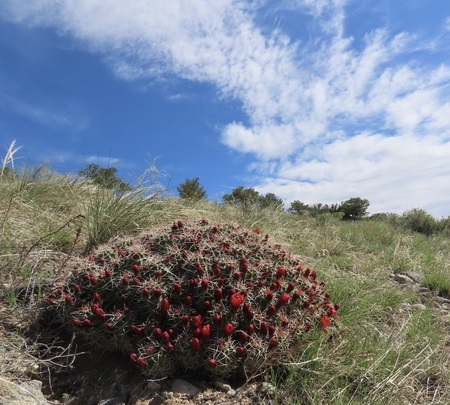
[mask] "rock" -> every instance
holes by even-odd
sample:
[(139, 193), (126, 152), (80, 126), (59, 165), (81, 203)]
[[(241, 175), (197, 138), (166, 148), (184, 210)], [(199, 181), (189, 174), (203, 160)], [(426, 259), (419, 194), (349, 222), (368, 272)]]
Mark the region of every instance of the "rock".
[(226, 392), (226, 393), (228, 397), (234, 397), (236, 395), (236, 391), (233, 389), (231, 389)]
[(400, 284), (410, 284), (415, 282), (411, 279), (411, 278), (404, 274), (398, 273), (397, 273), (393, 275), (393, 277), (394, 281), (398, 282)]
[(420, 284), (424, 281), (425, 278), (423, 274), (417, 272), (407, 271), (409, 272), (405, 272), (405, 275), (414, 281), (415, 283)]
[(227, 392), (233, 389), (232, 388), (229, 384), (224, 383), (221, 381), (215, 381), (214, 384), (215, 387), (224, 392)]
[(182, 379), (175, 379), (172, 384), (171, 390), (172, 389), (173, 394), (181, 394), (186, 395), (191, 398), (195, 397), (200, 391), (201, 390), (192, 384)]
[(161, 385), (153, 381), (148, 381), (147, 388), (152, 391), (157, 391), (161, 390)]
[(425, 305), (420, 303), (415, 303), (417, 304), (413, 304), (412, 303), (411, 308), (417, 309), (415, 310), (423, 311), (427, 309)]
[(450, 304), (450, 300), (446, 298), (440, 296), (436, 296), (438, 297), (435, 297), (435, 300), (440, 304)]
[(51, 405), (42, 394), (42, 384), (40, 381), (34, 380), (24, 382), (17, 384), (2, 377), (0, 377), (0, 404), (17, 405)]

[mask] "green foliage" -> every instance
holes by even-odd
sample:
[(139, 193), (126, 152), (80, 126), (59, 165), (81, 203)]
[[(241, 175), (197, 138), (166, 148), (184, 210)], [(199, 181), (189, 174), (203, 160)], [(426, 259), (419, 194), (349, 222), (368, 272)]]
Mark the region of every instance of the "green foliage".
[(196, 202), (200, 200), (205, 199), (207, 195), (205, 189), (200, 184), (198, 176), (197, 178), (187, 179), (177, 187), (177, 190), (181, 199), (187, 200), (191, 202)]
[(292, 201), (290, 206), (288, 209), (289, 212), (295, 213), (301, 215), (305, 215), (310, 212), (310, 206), (298, 200), (293, 200), (295, 201)]
[(354, 197), (356, 198), (351, 198), (341, 203), (339, 210), (344, 213), (343, 219), (354, 219), (352, 220), (364, 218), (368, 214), (369, 200), (358, 197)]
[(124, 352), (143, 373), (152, 378), (163, 377), (190, 370), (201, 370), (216, 377), (249, 376), (262, 371), (270, 366), (288, 361), (294, 350), (313, 337), (313, 330), (334, 330), (338, 304), (332, 304), (324, 283), (317, 280), (316, 271), (306, 267), (278, 245), (270, 245), (267, 236), (262, 236), (259, 230), (251, 230), (226, 223), (211, 225), (205, 220), (192, 223), (175, 222), (171, 227), (163, 228), (136, 238), (121, 240), (100, 248), (81, 264), (65, 282), (50, 294), (49, 303), (65, 324), (88, 342), (107, 350)]
[(117, 169), (113, 167), (108, 168), (104, 168), (96, 164), (88, 163), (85, 169), (79, 171), (78, 175), (92, 181), (93, 184), (106, 189), (113, 189), (119, 191), (127, 191), (131, 190), (131, 187), (121, 179), (116, 176)]
[(405, 229), (411, 231), (420, 233), (426, 235), (431, 235), (439, 230), (439, 225), (435, 218), (422, 209), (412, 209), (405, 212), (402, 216), (400, 222)]
[(255, 207), (262, 208), (283, 209), (284, 205), (283, 201), (279, 199), (272, 193), (268, 193), (265, 195), (261, 195), (253, 188), (244, 188), (242, 185), (232, 190), (231, 194), (224, 194), (222, 199), (225, 204), (228, 204), (241, 207), (242, 208), (250, 208)]

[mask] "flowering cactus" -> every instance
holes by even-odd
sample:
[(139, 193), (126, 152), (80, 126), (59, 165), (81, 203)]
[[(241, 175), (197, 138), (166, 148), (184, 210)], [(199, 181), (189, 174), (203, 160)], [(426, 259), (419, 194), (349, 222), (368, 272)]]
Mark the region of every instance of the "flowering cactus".
[(325, 284), (317, 280), (316, 271), (306, 267), (279, 246), (270, 245), (268, 236), (262, 236), (258, 230), (250, 230), (230, 224), (211, 225), (205, 220), (191, 223), (178, 222), (169, 227), (132, 239), (125, 239), (100, 248), (85, 260), (84, 266), (78, 269), (50, 294), (49, 303), (67, 325), (88, 342), (107, 350), (124, 352), (143, 373), (154, 378), (200, 368), (210, 375), (224, 378), (261, 371), (276, 359), (286, 358), (289, 349), (302, 342), (313, 328), (327, 329), (336, 327), (338, 305), (330, 302), (330, 294), (324, 291)]

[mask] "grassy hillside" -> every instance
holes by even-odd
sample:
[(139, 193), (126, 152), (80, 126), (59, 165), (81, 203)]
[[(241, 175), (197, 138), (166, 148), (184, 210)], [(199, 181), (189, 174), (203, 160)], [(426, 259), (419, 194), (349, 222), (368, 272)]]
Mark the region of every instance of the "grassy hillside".
[[(340, 332), (327, 342), (320, 334), (302, 348), (295, 363), (263, 377), (279, 387), (278, 402), (294, 404), (450, 404), (449, 338), (450, 284), (450, 239), (443, 231), (430, 236), (409, 231), (388, 217), (351, 222), (339, 220), (330, 215), (306, 217), (270, 209), (245, 209), (202, 202), (191, 205), (174, 198), (165, 198), (155, 182), (143, 182), (129, 193), (117, 194), (74, 181), (41, 168), (18, 178), (10, 173), (0, 178), (0, 297), (2, 313), (16, 317), (17, 323), (3, 319), (3, 331), (0, 335), (0, 373), (23, 377), (31, 371), (12, 361), (24, 351), (36, 360), (32, 345), (20, 327), (21, 318), (34, 310), (40, 291), (32, 288), (39, 280), (63, 276), (67, 271), (68, 263), (114, 237), (131, 235), (179, 220), (206, 218), (211, 222), (231, 221), (250, 227), (257, 227), (317, 271), (320, 279), (325, 281), (334, 301), (339, 303)], [(43, 361), (45, 367), (56, 366)]]

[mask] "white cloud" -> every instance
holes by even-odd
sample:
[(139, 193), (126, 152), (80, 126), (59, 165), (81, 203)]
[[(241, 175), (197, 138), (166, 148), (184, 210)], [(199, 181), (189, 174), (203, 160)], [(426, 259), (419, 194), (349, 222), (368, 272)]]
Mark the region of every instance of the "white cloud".
[(412, 33), (391, 33), (382, 28), (365, 34), (361, 45), (355, 46), (355, 39), (346, 33), (346, 7), (352, 7), (350, 0), (284, 0), (279, 6), (309, 15), (321, 30), (320, 36), (305, 43), (276, 32), (269, 36), (257, 25), (255, 17), (260, 3), (240, 0), (175, 0), (168, 2), (152, 0), (63, 0), (56, 3), (50, 0), (10, 0), (5, 2), (11, 19), (57, 27), (61, 32), (71, 34), (95, 51), (101, 52), (120, 76), (128, 80), (147, 77), (152, 80), (171, 75), (215, 85), (224, 99), (233, 98), (239, 100), (248, 116), (248, 123), (230, 123), (224, 127), (221, 141), (230, 148), (255, 155), (256, 160), (249, 166), (259, 174), (268, 168), (271, 179), (261, 179), (259, 189), (307, 202), (335, 202), (357, 195), (370, 199), (374, 210), (401, 210), (413, 204), (433, 208), (435, 213), (443, 213), (450, 194), (443, 184), (450, 184), (450, 172), (445, 157), (449, 156), (450, 120), (449, 82), (450, 66), (417, 59), (417, 53), (427, 50), (426, 41)]

